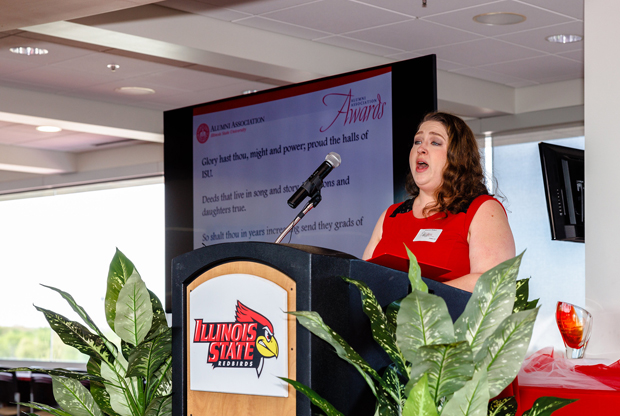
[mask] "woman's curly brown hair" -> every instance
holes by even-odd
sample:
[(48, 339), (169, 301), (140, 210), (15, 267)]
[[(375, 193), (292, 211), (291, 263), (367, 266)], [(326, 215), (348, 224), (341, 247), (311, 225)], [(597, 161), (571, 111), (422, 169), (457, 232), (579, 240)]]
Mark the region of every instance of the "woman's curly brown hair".
[[(483, 171), (481, 164), (479, 149), (474, 134), (467, 124), (457, 116), (440, 112), (434, 112), (426, 115), (420, 124), (430, 121), (440, 122), (447, 131), (448, 137), (447, 162), (444, 170), (442, 183), (435, 192), (436, 204), (423, 209), (425, 215), (429, 212), (457, 213), (466, 211), (471, 202), (478, 196), (488, 194)], [(406, 190), (414, 198), (420, 193), (411, 173), (407, 175)]]

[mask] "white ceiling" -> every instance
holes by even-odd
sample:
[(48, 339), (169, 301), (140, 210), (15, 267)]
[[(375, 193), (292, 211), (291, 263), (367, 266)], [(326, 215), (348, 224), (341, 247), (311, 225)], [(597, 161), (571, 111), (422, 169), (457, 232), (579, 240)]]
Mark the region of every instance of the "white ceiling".
[[(166, 110), (234, 96), (245, 90), (266, 88), (434, 53), (440, 70), (440, 105), (467, 116), (484, 117), (519, 113), (519, 106), (508, 99), (499, 104), (494, 94), (512, 94), (545, 88), (580, 81), (583, 77), (583, 43), (553, 45), (544, 39), (553, 34), (583, 34), (583, 0), (428, 0), (425, 8), (419, 0), (168, 0), (148, 5), (153, 1), (57, 0), (52, 10), (46, 0), (31, 0), (33, 8), (20, 7), (21, 2), (0, 0), (0, 63), (0, 156), (4, 146), (77, 153), (97, 150), (105, 146), (119, 146), (135, 140), (161, 141), (161, 124), (148, 123)], [(511, 11), (526, 16), (524, 23), (507, 26), (486, 26), (473, 21), (475, 14)], [(45, 56), (24, 56), (11, 53), (9, 47), (32, 46), (50, 50)], [(154, 89), (154, 95), (123, 95), (114, 90), (127, 85)], [(45, 122), (66, 127), (61, 133), (39, 133), (33, 125)], [(107, 68), (108, 63), (121, 66), (115, 72)]]

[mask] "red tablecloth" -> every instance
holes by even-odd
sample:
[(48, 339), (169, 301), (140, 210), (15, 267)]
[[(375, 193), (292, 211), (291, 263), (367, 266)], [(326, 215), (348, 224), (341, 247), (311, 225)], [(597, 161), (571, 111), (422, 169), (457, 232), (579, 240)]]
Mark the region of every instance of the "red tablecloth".
[(530, 409), (537, 398), (547, 396), (559, 397), (578, 400), (554, 412), (552, 416), (597, 416), (601, 415), (608, 416), (616, 415), (620, 414), (620, 391), (578, 390), (580, 389), (550, 388), (530, 386), (519, 386), (519, 402), (517, 416), (521, 416), (523, 412)]
[(581, 361), (575, 360), (568, 360), (559, 354), (554, 354), (553, 348), (546, 348), (533, 354), (526, 359), (518, 376), (519, 392), (518, 400), (519, 406), (517, 416), (530, 409), (537, 398), (547, 396), (558, 397), (578, 400), (554, 412), (553, 416), (611, 415), (620, 414), (620, 361), (609, 365), (581, 365)]

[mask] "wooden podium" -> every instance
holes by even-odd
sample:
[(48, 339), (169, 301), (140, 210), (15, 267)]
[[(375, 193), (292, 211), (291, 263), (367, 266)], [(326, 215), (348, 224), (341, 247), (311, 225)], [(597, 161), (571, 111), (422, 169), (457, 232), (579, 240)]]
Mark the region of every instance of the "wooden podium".
[[(340, 275), (363, 281), (373, 290), (380, 304), (384, 306), (409, 294), (409, 281), (405, 273), (366, 262), (337, 251), (308, 246), (250, 242), (238, 242), (205, 247), (175, 258), (172, 263), (173, 355), (173, 416), (282, 415), (312, 416), (311, 405), (308, 399), (274, 376), (282, 376), (300, 381), (313, 389), (346, 415), (364, 416), (374, 414), (375, 399), (363, 379), (352, 366), (337, 357), (331, 346), (313, 335), (282, 311), (309, 310), (318, 312), (327, 324), (338, 333), (376, 369), (380, 370), (392, 362), (372, 338), (368, 319), (363, 313), (358, 289), (342, 280)], [(430, 291), (445, 299), (453, 319), (460, 315), (469, 297), (469, 293), (426, 279)], [(262, 287), (273, 296), (274, 302), (266, 302)], [(232, 378), (214, 380), (216, 376)], [(261, 383), (271, 384), (264, 388)]]

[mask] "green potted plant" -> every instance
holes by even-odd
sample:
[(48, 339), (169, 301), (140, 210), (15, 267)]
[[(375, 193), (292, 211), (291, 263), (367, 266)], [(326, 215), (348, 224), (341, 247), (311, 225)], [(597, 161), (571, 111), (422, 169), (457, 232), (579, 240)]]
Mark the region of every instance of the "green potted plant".
[[(51, 374), (54, 396), (60, 408), (56, 408), (40, 403), (20, 403), (23, 405), (48, 412), (56, 416), (158, 416), (171, 415), (171, 378), (172, 374), (171, 335), (160, 300), (146, 286), (132, 262), (118, 250), (110, 263), (105, 301), (105, 314), (108, 325), (121, 339), (120, 347), (111, 342), (95, 324), (83, 308), (77, 304), (71, 295), (56, 288), (50, 287), (65, 299), (86, 325), (70, 320), (54, 312), (34, 306), (44, 314), (50, 326), (59, 336), (64, 343), (89, 356), (86, 373), (61, 369), (45, 370), (37, 368), (33, 371)], [(82, 385), (81, 380), (90, 380), (90, 391)], [(11, 371), (32, 370), (28, 368), (18, 368)]]
[[(377, 400), (375, 415), (396, 416), (472, 416), (476, 415), (515, 416), (517, 409), (515, 397), (489, 402), (514, 380), (526, 354), (538, 310), (536, 301), (528, 301), (528, 280), (516, 281), (522, 254), (499, 265), (481, 276), (462, 315), (453, 324), (443, 299), (428, 293), (428, 288), (421, 278), (418, 263), (412, 253), (408, 251), (410, 259), (409, 277), (413, 291), (400, 302), (392, 305), (384, 312), (370, 289), (362, 282), (343, 277), (345, 281), (359, 288), (365, 314), (369, 317), (374, 340), (382, 347), (393, 362), (381, 374), (373, 368), (324, 322), (317, 312), (306, 311), (291, 312), (303, 326), (332, 346), (340, 357), (353, 365), (364, 378)], [(574, 400), (546, 397), (538, 400), (524, 416), (548, 415)], [(313, 390), (293, 380), (284, 379), (309, 398), (318, 407), (329, 416), (342, 415), (334, 407)]]

